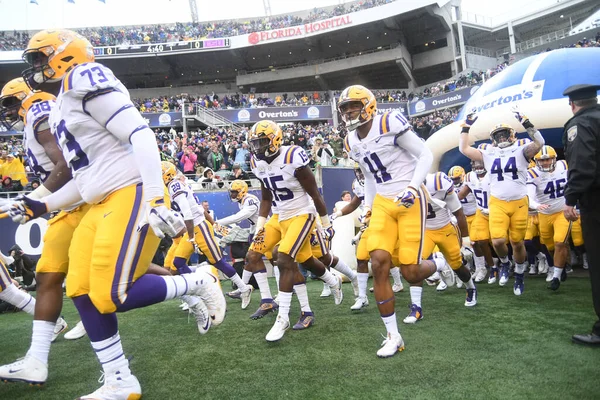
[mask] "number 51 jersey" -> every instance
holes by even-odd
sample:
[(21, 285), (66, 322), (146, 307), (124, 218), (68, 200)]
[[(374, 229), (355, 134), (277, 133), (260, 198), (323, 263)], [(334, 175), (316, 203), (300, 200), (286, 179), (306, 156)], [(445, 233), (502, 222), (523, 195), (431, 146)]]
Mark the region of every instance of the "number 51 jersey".
[(305, 151), (300, 146), (281, 146), (279, 153), (271, 163), (258, 159), (253, 155), (250, 160), (252, 171), (256, 176), (272, 194), (274, 202), (276, 202), (280, 221), (286, 220), (298, 215), (309, 214), (316, 214), (316, 210), (311, 198), (302, 187), (295, 175), (297, 169), (308, 165), (309, 159)]
[(503, 149), (492, 146), (483, 146), (480, 150), (483, 156), (484, 165), (489, 174), (491, 196), (501, 200), (508, 201), (518, 200), (524, 198), (527, 194), (526, 182), (529, 163), (524, 154), (524, 149), (529, 144), (521, 145), (516, 142), (512, 145)]
[[(64, 157), (71, 169), (75, 182), (84, 201), (90, 204), (98, 203), (111, 193), (127, 186), (141, 182), (141, 178), (131, 145), (123, 141), (107, 130), (104, 125), (95, 120), (86, 110), (86, 103), (92, 100), (103, 101), (102, 95), (116, 90), (129, 97), (128, 91), (107, 67), (97, 63), (84, 63), (75, 67), (65, 75), (55, 106), (50, 115), (50, 123), (51, 129), (62, 149)], [(130, 101), (119, 110), (135, 106)]]
[(377, 193), (386, 198), (393, 199), (408, 186), (413, 176), (417, 158), (404, 149), (395, 144), (396, 136), (410, 130), (411, 126), (403, 115), (397, 112), (392, 112), (375, 116), (370, 130), (365, 138), (360, 139), (356, 130), (349, 132), (344, 141), (344, 145), (351, 158), (360, 164), (362, 170), (370, 172), (375, 178)]

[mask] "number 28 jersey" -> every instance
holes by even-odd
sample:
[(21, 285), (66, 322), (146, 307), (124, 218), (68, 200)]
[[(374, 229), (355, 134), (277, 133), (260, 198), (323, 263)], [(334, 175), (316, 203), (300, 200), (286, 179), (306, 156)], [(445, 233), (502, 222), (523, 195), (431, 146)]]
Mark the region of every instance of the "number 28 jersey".
[[(84, 201), (90, 204), (98, 203), (111, 193), (127, 186), (141, 182), (141, 176), (130, 144), (114, 135), (86, 112), (86, 103), (98, 97), (98, 102), (103, 100), (102, 95), (116, 90), (129, 97), (128, 91), (107, 67), (97, 63), (84, 63), (73, 68), (63, 79), (61, 89), (56, 101), (56, 105), (50, 115), (50, 125), (53, 133), (62, 149), (64, 157), (71, 169), (75, 182)], [(130, 102), (123, 105), (122, 109), (135, 106)]]
[(527, 183), (535, 186), (536, 190), (536, 201), (541, 204), (549, 205), (549, 208), (545, 210), (538, 210), (538, 213), (549, 215), (562, 212), (565, 202), (564, 194), (567, 182), (567, 178), (568, 170), (566, 161), (562, 160), (556, 162), (556, 169), (552, 172), (545, 172), (541, 171), (537, 168), (531, 168), (528, 172), (528, 179)]
[(281, 146), (278, 156), (269, 163), (252, 156), (250, 160), (252, 171), (255, 175), (272, 194), (274, 203), (276, 203), (280, 221), (286, 220), (298, 215), (307, 214), (316, 214), (316, 210), (311, 198), (302, 187), (295, 175), (297, 169), (307, 166), (309, 162), (308, 154), (299, 146)]
[(344, 145), (351, 158), (360, 164), (362, 170), (372, 174), (375, 178), (377, 194), (392, 200), (408, 186), (413, 176), (417, 159), (405, 149), (398, 147), (395, 143), (396, 135), (401, 134), (411, 129), (411, 125), (401, 113), (395, 111), (375, 116), (370, 130), (365, 138), (360, 139), (356, 130), (349, 132), (344, 141)]
[(525, 145), (516, 142), (512, 145), (503, 149), (492, 146), (483, 146), (480, 150), (483, 156), (484, 165), (490, 177), (490, 184), (491, 196), (506, 201), (520, 200), (527, 195), (526, 181), (529, 163), (524, 154)]

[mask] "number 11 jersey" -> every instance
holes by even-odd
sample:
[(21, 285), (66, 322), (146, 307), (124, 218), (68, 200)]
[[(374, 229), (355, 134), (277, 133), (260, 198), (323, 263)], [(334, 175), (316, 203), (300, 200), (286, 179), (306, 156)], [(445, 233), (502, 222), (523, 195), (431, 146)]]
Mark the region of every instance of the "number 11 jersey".
[(370, 130), (365, 138), (360, 139), (356, 130), (349, 132), (344, 141), (344, 145), (351, 158), (360, 164), (362, 170), (370, 172), (375, 177), (377, 193), (385, 198), (393, 199), (408, 186), (414, 174), (415, 166), (418, 160), (406, 150), (396, 145), (396, 136), (403, 134), (409, 130), (411, 126), (404, 116), (397, 111), (375, 116)]
[(528, 144), (521, 145), (515, 143), (512, 145), (503, 149), (492, 146), (485, 146), (480, 149), (483, 156), (483, 160), (485, 168), (488, 172), (490, 183), (490, 195), (500, 200), (509, 201), (518, 200), (527, 196), (527, 172), (529, 163), (524, 154), (524, 150)]
[(308, 214), (316, 214), (316, 210), (313, 202), (296, 177), (296, 170), (308, 165), (309, 159), (305, 151), (300, 146), (281, 146), (279, 153), (270, 163), (252, 156), (250, 162), (252, 171), (255, 175), (272, 194), (274, 203), (276, 203), (280, 222), (299, 215)]

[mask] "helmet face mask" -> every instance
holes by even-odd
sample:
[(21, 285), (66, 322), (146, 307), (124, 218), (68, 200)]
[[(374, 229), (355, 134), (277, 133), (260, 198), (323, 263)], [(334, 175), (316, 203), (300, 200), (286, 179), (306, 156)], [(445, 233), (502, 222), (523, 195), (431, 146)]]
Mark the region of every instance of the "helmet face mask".
[(260, 137), (258, 138), (254, 138), (249, 140), (250, 152), (256, 156), (257, 158), (262, 159), (268, 155), (270, 144), (271, 140), (267, 137)]
[(365, 180), (365, 178), (361, 168), (360, 169), (360, 165), (357, 163), (356, 162), (354, 169), (354, 173), (358, 183), (362, 186), (364, 186)]
[(359, 85), (354, 85), (345, 89), (340, 95), (338, 103), (338, 109), (345, 126), (348, 131), (352, 131), (372, 120), (375, 116), (377, 111), (377, 102), (375, 97), (369, 89)]
[(455, 188), (460, 188), (464, 181), (465, 174), (466, 174), (464, 169), (460, 166), (454, 166), (448, 171), (448, 175), (451, 179)]
[(39, 86), (47, 82), (53, 82), (58, 80), (51, 78), (55, 75), (55, 71), (49, 66), (49, 54), (51, 55), (55, 51), (50, 47), (43, 47), (45, 48), (26, 50), (24, 53), (22, 58), (30, 67), (21, 72), (24, 80), (31, 89), (35, 90), (39, 88)]
[(487, 170), (486, 170), (483, 162), (481, 161), (471, 161), (471, 166), (473, 173), (474, 171), (476, 175), (485, 175), (487, 172)]
[(8, 130), (23, 130), (26, 111), (23, 107), (24, 102), (33, 95), (30, 89), (25, 83), (22, 78), (16, 78), (5, 84), (0, 93), (0, 123)]
[(248, 136), (248, 142), (250, 151), (257, 159), (269, 161), (268, 160), (275, 157), (279, 152), (283, 139), (283, 134), (278, 124), (270, 120), (263, 120), (256, 123), (251, 129)]
[(354, 130), (360, 126), (367, 122), (362, 119), (362, 115), (364, 112), (364, 106), (363, 102), (359, 101), (349, 101), (339, 105), (339, 109), (341, 116), (343, 122), (348, 130)]
[(540, 150), (534, 157), (534, 160), (537, 167), (540, 171), (547, 172), (554, 172), (556, 166), (557, 158), (557, 154), (555, 150), (551, 146), (545, 145)]
[(175, 165), (170, 162), (166, 161), (162, 161), (161, 163), (162, 175), (164, 184), (167, 185), (175, 179), (177, 175), (177, 170), (175, 166)]
[(231, 183), (229, 191), (230, 199), (235, 202), (241, 202), (248, 192), (248, 186), (246, 182), (241, 180), (235, 180)]
[(490, 133), (490, 138), (494, 146), (500, 148), (505, 148), (510, 146), (516, 142), (515, 132), (513, 128), (507, 124), (502, 123), (495, 126), (495, 127)]

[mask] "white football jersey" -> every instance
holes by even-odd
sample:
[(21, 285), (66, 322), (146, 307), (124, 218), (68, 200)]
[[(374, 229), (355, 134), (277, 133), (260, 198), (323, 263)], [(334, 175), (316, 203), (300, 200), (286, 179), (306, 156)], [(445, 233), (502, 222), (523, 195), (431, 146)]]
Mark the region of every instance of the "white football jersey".
[(117, 90), (129, 97), (128, 91), (107, 67), (97, 63), (84, 63), (73, 68), (63, 79), (61, 89), (56, 101), (56, 105), (50, 115), (50, 126), (63, 151), (64, 157), (72, 171), (73, 177), (84, 201), (91, 204), (98, 203), (111, 193), (124, 187), (142, 182), (133, 153), (131, 144), (121, 140), (110, 132), (86, 112), (86, 102), (100, 95), (99, 102), (103, 99), (102, 94)]
[(297, 169), (308, 165), (309, 158), (305, 151), (299, 146), (281, 146), (279, 153), (270, 163), (252, 156), (250, 162), (253, 173), (272, 194), (274, 204), (276, 203), (280, 221), (286, 220), (298, 215), (309, 214), (317, 214), (310, 197), (302, 187), (295, 175)]
[[(465, 216), (470, 216), (475, 214), (476, 212), (477, 206), (475, 197), (473, 193), (471, 191), (464, 199), (460, 200)], [(458, 194), (464, 185), (464, 181), (459, 187), (455, 187), (455, 192)]]
[(545, 172), (541, 171), (537, 168), (531, 168), (528, 172), (528, 179), (527, 183), (535, 186), (536, 190), (536, 202), (551, 206), (545, 210), (538, 210), (538, 213), (549, 215), (557, 213), (562, 211), (565, 204), (564, 194), (567, 182), (568, 167), (566, 161), (560, 160), (556, 162), (556, 169), (552, 172)]
[(409, 185), (414, 173), (417, 158), (404, 149), (395, 144), (397, 134), (401, 134), (411, 129), (411, 125), (401, 113), (395, 111), (386, 113), (374, 117), (371, 129), (365, 139), (360, 139), (356, 130), (349, 132), (344, 141), (344, 145), (351, 158), (360, 164), (365, 176), (370, 172), (375, 177), (377, 193), (389, 199), (393, 199)]
[(229, 225), (241, 222), (245, 220), (249, 221), (250, 227), (250, 234), (254, 234), (256, 227), (258, 216), (260, 201), (255, 195), (250, 194), (246, 194), (238, 204), (240, 211), (237, 213), (224, 218), (217, 221), (220, 225)]
[(178, 212), (182, 212), (182, 202), (186, 202), (191, 213), (191, 217), (195, 226), (199, 225), (203, 221), (205, 220), (203, 207), (199, 204), (197, 199), (194, 195), (190, 186), (185, 183), (178, 180), (173, 180), (168, 185), (169, 196), (171, 199), (171, 208)]
[(472, 171), (466, 174), (464, 184), (470, 188), (475, 200), (477, 208), (485, 215), (489, 215), (490, 182), (489, 174), (484, 175), (480, 180), (477, 174)]
[(529, 163), (524, 154), (524, 150), (528, 144), (521, 146), (516, 142), (510, 146), (502, 149), (494, 146), (485, 146), (480, 149), (483, 156), (484, 165), (490, 178), (490, 185), (491, 195), (501, 200), (507, 201), (518, 200), (527, 196), (526, 179)]
[(355, 196), (359, 198), (361, 200), (361, 204), (364, 205), (364, 199), (365, 193), (364, 186), (359, 183), (357, 179), (354, 179), (353, 183), (352, 184), (352, 190)]
[(55, 107), (55, 100), (47, 100), (33, 103), (27, 111), (24, 130), (25, 135), (23, 144), (26, 150), (28, 156), (27, 161), (31, 171), (39, 177), (42, 182), (46, 180), (54, 168), (54, 165), (46, 153), (43, 147), (38, 141), (37, 137), (38, 133), (49, 128), (49, 117), (53, 108)]
[(452, 180), (443, 172), (439, 172), (432, 174), (428, 174), (426, 178), (426, 187), (431, 199), (428, 202), (428, 210), (426, 224), (426, 230), (433, 230), (440, 229), (452, 222), (453, 214), (445, 205), (447, 195), (454, 192), (454, 188)]

